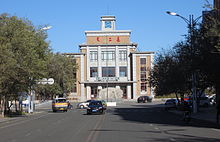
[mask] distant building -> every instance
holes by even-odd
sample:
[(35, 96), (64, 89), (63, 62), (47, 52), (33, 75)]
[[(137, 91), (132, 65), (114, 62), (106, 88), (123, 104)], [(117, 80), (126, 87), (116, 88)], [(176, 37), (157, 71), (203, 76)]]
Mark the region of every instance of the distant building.
[(82, 101), (85, 100), (98, 98), (100, 94), (99, 93), (102, 89), (109, 88), (114, 88), (121, 89), (123, 93), (121, 97), (115, 99), (136, 99), (138, 96), (145, 95), (154, 97), (153, 89), (149, 85), (147, 82), (147, 78), (149, 77), (149, 71), (153, 66), (153, 62), (154, 52), (137, 52), (137, 44), (130, 41), (131, 30), (116, 30), (116, 21), (115, 16), (101, 16), (101, 30), (97, 31), (85, 31), (86, 38), (86, 42), (80, 45), (79, 44), (80, 53), (67, 53), (64, 55), (74, 57), (78, 65), (76, 88), (74, 89), (74, 93), (72, 93), (72, 97)]

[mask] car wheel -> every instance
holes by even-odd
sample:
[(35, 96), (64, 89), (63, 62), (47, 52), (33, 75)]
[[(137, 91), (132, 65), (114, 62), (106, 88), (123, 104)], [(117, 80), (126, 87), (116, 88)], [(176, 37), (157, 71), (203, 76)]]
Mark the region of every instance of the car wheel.
[(85, 107), (82, 105), (80, 105), (80, 109), (83, 109)]

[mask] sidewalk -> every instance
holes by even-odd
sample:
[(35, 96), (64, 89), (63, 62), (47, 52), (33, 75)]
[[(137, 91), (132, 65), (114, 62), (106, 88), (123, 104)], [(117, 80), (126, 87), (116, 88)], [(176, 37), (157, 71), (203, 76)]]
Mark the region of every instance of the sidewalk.
[(37, 110), (40, 109), (42, 107), (43, 107), (49, 103), (53, 102), (50, 100), (46, 100), (48, 101), (38, 102), (40, 101), (36, 102), (35, 103), (35, 111), (32, 113), (27, 113), (27, 107), (25, 107), (22, 109), (26, 112), (25, 115), (21, 115), (12, 117), (2, 117), (0, 114), (0, 124), (4, 122), (8, 122), (19, 119), (33, 115), (40, 113), (42, 111)]
[[(203, 107), (199, 108), (198, 112), (196, 113), (192, 113), (191, 117), (195, 119), (203, 120), (208, 121), (214, 123), (216, 123), (216, 108), (213, 106), (212, 106), (205, 108)], [(183, 114), (183, 112), (179, 110), (172, 110), (174, 109), (168, 111), (170, 112), (181, 115)]]

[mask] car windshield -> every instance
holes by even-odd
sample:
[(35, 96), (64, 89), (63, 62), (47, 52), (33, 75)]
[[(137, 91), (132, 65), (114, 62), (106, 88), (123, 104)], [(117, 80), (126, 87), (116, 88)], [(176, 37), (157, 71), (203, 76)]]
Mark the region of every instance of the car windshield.
[(66, 99), (58, 99), (54, 102), (58, 103), (62, 103), (66, 102)]
[(174, 99), (170, 99), (172, 100), (167, 100), (167, 102), (175, 102), (177, 100)]
[(102, 103), (98, 101), (96, 102), (92, 102), (88, 105), (102, 105)]

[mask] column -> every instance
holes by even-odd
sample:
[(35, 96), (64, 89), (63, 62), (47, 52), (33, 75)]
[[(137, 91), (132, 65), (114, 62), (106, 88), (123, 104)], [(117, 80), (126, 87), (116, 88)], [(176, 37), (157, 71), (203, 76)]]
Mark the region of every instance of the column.
[(98, 46), (98, 77), (102, 77), (102, 66), (101, 61), (102, 63), (101, 54), (101, 48), (102, 47)]
[(87, 54), (86, 52), (87, 58), (86, 57), (87, 63), (87, 67), (86, 71), (87, 69), (87, 75), (86, 73), (87, 78), (86, 76), (87, 80), (90, 80), (90, 53), (88, 45), (87, 47)]
[(102, 86), (99, 86), (97, 87), (98, 91), (98, 98), (102, 98), (100, 92), (102, 90)]
[(81, 92), (80, 101), (85, 101), (86, 100), (85, 91), (84, 84), (80, 84)]
[(130, 62), (130, 56), (129, 58), (130, 50), (130, 46), (127, 46), (127, 78), (129, 82), (131, 79), (131, 75)]
[(136, 75), (136, 55), (134, 54), (132, 54), (132, 58), (133, 70), (132, 68), (133, 72), (133, 79), (132, 80), (134, 81), (133, 86), (133, 99), (136, 99), (137, 85), (136, 81), (137, 83)]
[(127, 86), (127, 99), (131, 99), (131, 85), (129, 83)]
[(118, 46), (116, 46), (115, 49), (115, 63), (116, 73), (116, 77), (119, 77), (119, 53)]
[[(84, 74), (84, 55), (81, 55), (80, 58), (80, 72), (81, 70), (80, 75), (81, 79), (80, 77), (80, 82), (84, 82), (85, 81)], [(81, 95), (80, 93), (80, 99), (81, 101), (85, 101), (86, 100), (84, 88), (84, 83), (83, 83), (81, 84), (80, 85), (80, 91)]]
[(91, 87), (90, 86), (86, 86), (86, 92), (87, 98), (86, 96), (87, 100), (91, 99)]

